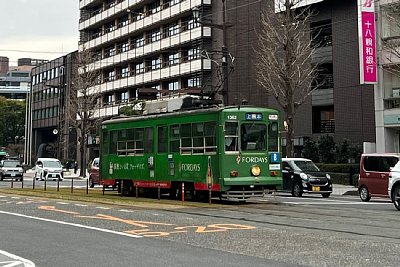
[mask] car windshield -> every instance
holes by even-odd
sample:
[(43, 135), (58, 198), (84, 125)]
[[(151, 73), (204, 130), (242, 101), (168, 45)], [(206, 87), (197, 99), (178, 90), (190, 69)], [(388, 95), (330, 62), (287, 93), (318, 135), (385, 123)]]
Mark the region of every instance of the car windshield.
[(4, 167), (17, 167), (18, 164), (19, 166), (19, 162), (17, 161), (4, 161), (3, 164)]
[(307, 171), (316, 172), (320, 171), (318, 167), (311, 161), (307, 161), (297, 160), (292, 162), (295, 167), (295, 169), (302, 171)]
[(61, 165), (59, 161), (43, 161), (43, 167), (50, 167), (57, 168), (61, 167)]

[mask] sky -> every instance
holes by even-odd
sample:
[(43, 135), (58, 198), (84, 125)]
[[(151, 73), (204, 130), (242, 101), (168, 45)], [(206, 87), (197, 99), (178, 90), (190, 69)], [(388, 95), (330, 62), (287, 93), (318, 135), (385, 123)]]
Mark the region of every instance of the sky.
[(67, 54), (78, 49), (79, 32), (78, 28), (79, 20), (79, 0), (0, 0), (0, 8), (1, 12), (0, 21), (0, 56), (8, 57), (12, 66), (16, 66), (18, 58), (30, 58), (51, 60)]

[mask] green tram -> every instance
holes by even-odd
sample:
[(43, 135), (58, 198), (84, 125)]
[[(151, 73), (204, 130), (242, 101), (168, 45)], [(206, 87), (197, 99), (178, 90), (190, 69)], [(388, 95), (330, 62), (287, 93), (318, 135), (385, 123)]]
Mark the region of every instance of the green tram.
[(172, 198), (180, 197), (183, 186), (185, 194), (194, 197), (210, 193), (223, 199), (236, 200), (244, 200), (249, 198), (262, 196), (270, 190), (275, 190), (281, 187), (282, 183), (280, 138), (279, 133), (280, 124), (279, 111), (273, 109), (244, 106), (200, 109), (152, 115), (146, 115), (113, 119), (103, 122), (101, 126), (100, 157), (100, 183), (104, 185), (122, 185), (124, 193), (131, 191), (135, 188), (159, 188), (162, 193), (169, 192)]

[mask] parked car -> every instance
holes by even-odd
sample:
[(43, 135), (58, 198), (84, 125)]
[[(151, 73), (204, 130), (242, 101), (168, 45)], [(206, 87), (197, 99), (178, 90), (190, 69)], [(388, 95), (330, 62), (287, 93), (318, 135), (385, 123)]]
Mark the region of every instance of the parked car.
[(311, 160), (303, 158), (282, 158), (283, 189), (283, 191), (290, 192), (293, 196), (300, 197), (305, 193), (321, 194), (324, 198), (328, 198), (332, 192), (332, 185), (330, 175), (326, 173), (320, 171), (319, 169)]
[(391, 170), (389, 174), (388, 185), (388, 194), (390, 197), (396, 209), (400, 211), (400, 160)]
[(373, 197), (389, 197), (388, 192), (388, 185), (390, 169), (396, 165), (399, 161), (400, 155), (398, 154), (380, 153), (373, 153), (369, 154), (362, 154), (360, 162), (360, 173), (358, 181), (358, 190), (361, 201), (368, 201)]
[(23, 180), (23, 170), (22, 165), (21, 165), (19, 160), (7, 159), (1, 161), (0, 166), (0, 182), (4, 179), (15, 179), (21, 181)]
[(89, 174), (89, 185), (92, 189), (93, 188), (95, 184), (99, 184), (100, 183), (99, 178), (99, 162), (100, 164), (99, 158), (94, 158), (89, 164), (88, 172)]
[(34, 176), (36, 180), (40, 179), (41, 180), (45, 180), (43, 179), (50, 180), (48, 179), (58, 180), (62, 181), (64, 177), (63, 171), (63, 167), (61, 163), (58, 159), (52, 158), (38, 158), (35, 165), (35, 176)]

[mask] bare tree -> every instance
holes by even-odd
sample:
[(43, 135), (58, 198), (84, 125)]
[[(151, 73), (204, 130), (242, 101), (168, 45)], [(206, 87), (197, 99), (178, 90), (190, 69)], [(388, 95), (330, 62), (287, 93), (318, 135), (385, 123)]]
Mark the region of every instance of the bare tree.
[(392, 2), (382, 6), (382, 18), (384, 26), (383, 29), (383, 33), (381, 37), (382, 42), (383, 58), (382, 58), (385, 63), (385, 71), (386, 71), (399, 78), (400, 78), (400, 1), (394, 0)]
[(270, 6), (263, 10), (261, 17), (261, 27), (258, 37), (258, 46), (256, 50), (257, 58), (256, 66), (257, 82), (269, 93), (274, 96), (277, 102), (283, 110), (285, 118), (286, 136), (286, 156), (293, 156), (293, 146), (294, 130), (293, 123), (295, 115), (298, 109), (317, 86), (315, 77), (319, 66), (311, 64), (315, 42), (311, 36), (310, 29), (311, 19), (313, 15), (309, 7), (295, 8), (303, 1), (299, 0), (280, 0), (278, 7), (276, 2), (275, 10)]
[(78, 52), (76, 60), (72, 67), (71, 90), (67, 98), (68, 104), (69, 125), (77, 130), (77, 143), (79, 147), (80, 163), (80, 176), (85, 176), (87, 161), (87, 149), (88, 135), (93, 132), (97, 132), (99, 123), (100, 121), (99, 114), (96, 114), (100, 103), (100, 89), (97, 81), (100, 77), (100, 72), (94, 62), (96, 61), (93, 53), (88, 49), (83, 49), (82, 51)]

